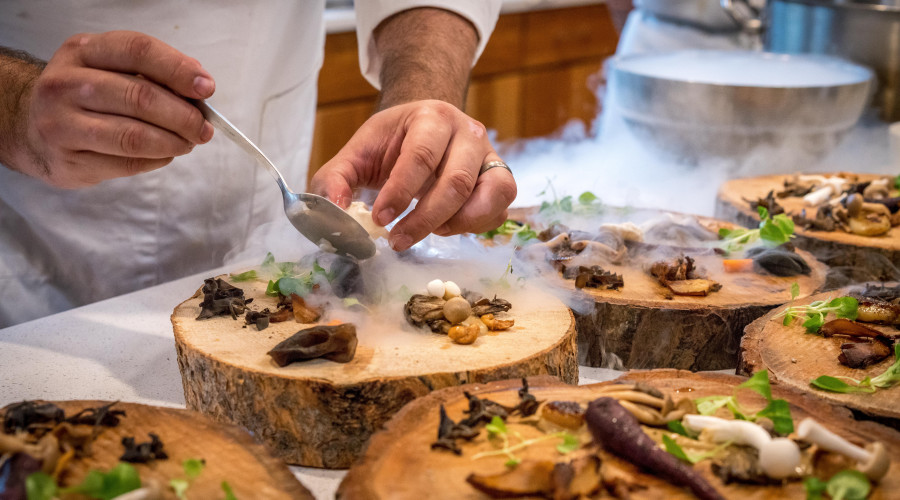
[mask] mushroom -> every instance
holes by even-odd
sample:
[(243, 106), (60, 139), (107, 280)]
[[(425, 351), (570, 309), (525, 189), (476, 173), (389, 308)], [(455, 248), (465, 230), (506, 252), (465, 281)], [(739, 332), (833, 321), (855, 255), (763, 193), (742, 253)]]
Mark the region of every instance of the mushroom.
[(862, 193), (865, 198), (872, 199), (882, 199), (887, 198), (890, 196), (888, 184), (891, 179), (887, 177), (883, 178), (877, 179), (870, 182), (868, 186), (866, 186)]
[(799, 438), (814, 444), (822, 449), (843, 455), (857, 462), (857, 468), (871, 480), (877, 481), (884, 477), (890, 468), (891, 460), (885, 447), (881, 442), (873, 442), (865, 449), (853, 444), (829, 430), (813, 419), (806, 418), (797, 425), (796, 433)]
[[(884, 205), (877, 203), (851, 201), (850, 199), (859, 195), (855, 194), (848, 198), (848, 213), (849, 217), (848, 224), (850, 231), (855, 234), (866, 236), (875, 236), (883, 234), (890, 230), (891, 226), (891, 214), (889, 209)], [(851, 204), (859, 207), (855, 214), (850, 210)]]
[(472, 308), (468, 301), (464, 298), (457, 296), (446, 301), (443, 306), (443, 314), (445, 319), (454, 325), (462, 322), (472, 314)]
[(478, 338), (479, 327), (475, 324), (468, 325), (457, 325), (450, 328), (447, 335), (455, 342), (459, 344), (472, 344)]
[(444, 284), (444, 289), (445, 291), (443, 297), (445, 300), (449, 300), (454, 297), (461, 296), (461, 290), (459, 286), (455, 282), (451, 281), (445, 281)]
[(742, 444), (751, 446), (757, 449), (759, 456), (759, 466), (766, 475), (775, 479), (781, 479), (794, 475), (800, 463), (801, 457), (799, 446), (788, 438), (772, 438), (768, 432), (760, 426), (752, 422), (741, 420), (728, 420), (716, 417), (690, 414), (685, 416), (682, 422), (687, 429), (697, 432), (705, 430), (713, 441), (719, 443), (730, 441), (736, 444)]
[(435, 279), (426, 284), (426, 290), (428, 295), (440, 298), (443, 298), (446, 292), (445, 285), (443, 281), (439, 279)]
[(339, 325), (329, 326), (321, 325), (301, 330), (278, 344), (267, 353), (281, 368), (293, 362), (323, 357), (336, 362), (346, 363), (353, 359), (358, 342), (354, 324), (344, 323)]
[(501, 319), (495, 318), (494, 314), (487, 314), (482, 316), (481, 316), (480, 320), (485, 324), (488, 330), (493, 331), (506, 330), (514, 326), (515, 321), (512, 319)]

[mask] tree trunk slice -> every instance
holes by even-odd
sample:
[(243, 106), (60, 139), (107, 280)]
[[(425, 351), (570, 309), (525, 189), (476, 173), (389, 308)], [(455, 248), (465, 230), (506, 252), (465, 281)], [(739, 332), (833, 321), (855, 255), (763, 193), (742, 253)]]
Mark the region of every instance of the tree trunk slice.
[[(220, 483), (227, 481), (238, 499), (262, 498), (281, 499), (314, 499), (311, 493), (297, 480), (284, 463), (272, 456), (266, 447), (258, 443), (244, 430), (232, 425), (223, 425), (193, 411), (120, 402), (112, 408), (127, 411), (117, 427), (105, 427), (91, 446), (91, 456), (72, 460), (60, 480), (61, 487), (80, 484), (91, 468), (107, 471), (115, 466), (124, 451), (121, 441), (123, 437), (134, 437), (137, 443), (151, 441), (147, 433), (157, 434), (163, 443), (169, 459), (152, 461), (148, 464), (133, 464), (139, 473), (143, 484), (150, 480), (155, 480), (166, 489), (164, 498), (176, 500), (175, 492), (168, 487), (169, 480), (185, 478), (182, 462), (188, 459), (201, 459), (206, 462), (203, 470), (186, 491), (189, 498), (219, 499), (225, 496)], [(105, 405), (109, 401), (53, 401), (69, 416), (84, 408)]]
[[(797, 281), (803, 294), (813, 293), (824, 285), (827, 267), (805, 252), (800, 253), (813, 270), (810, 276), (780, 277), (749, 272), (725, 273), (719, 256), (695, 256), (697, 265), (706, 269), (709, 278), (723, 285), (721, 289), (704, 297), (674, 295), (670, 301), (663, 296), (667, 289), (641, 267), (634, 265), (603, 265), (604, 270), (623, 275), (625, 286), (617, 290), (590, 288), (581, 289), (595, 302), (592, 308), (577, 308), (574, 312), (577, 324), (579, 363), (586, 366), (626, 369), (675, 368), (695, 371), (729, 369), (736, 368), (740, 340), (745, 326), (771, 309), (789, 300), (791, 284)], [(535, 208), (513, 210), (509, 218), (526, 221), (532, 220)], [(719, 227), (734, 227), (730, 223), (702, 217), (697, 218), (712, 231), (717, 232)], [(554, 286), (574, 290), (574, 282), (558, 275), (549, 278)], [(661, 216), (662, 211), (651, 211)]]
[[(746, 375), (767, 368), (771, 378), (786, 386), (811, 393), (816, 397), (836, 403), (872, 416), (900, 420), (900, 386), (877, 390), (871, 394), (860, 393), (844, 394), (819, 390), (810, 386), (810, 381), (822, 375), (850, 377), (857, 380), (883, 373), (894, 361), (893, 355), (879, 363), (863, 369), (853, 369), (839, 363), (840, 344), (850, 341), (845, 337), (824, 338), (820, 335), (807, 334), (802, 326), (802, 320), (796, 320), (789, 326), (784, 326), (782, 318), (774, 318), (785, 306), (772, 311), (749, 325), (741, 344), (741, 353), (738, 373)], [(848, 287), (796, 300), (794, 305), (804, 305), (816, 300), (826, 300), (845, 295), (857, 287)], [(886, 332), (897, 332), (893, 327), (866, 323), (868, 327)], [(829, 315), (826, 320), (833, 319), (833, 315)], [(897, 427), (900, 422), (894, 422), (893, 426)]]
[[(804, 230), (798, 226), (795, 230), (795, 243), (832, 267), (848, 267), (866, 271), (870, 275), (864, 279), (883, 280), (898, 279), (897, 270), (894, 266), (900, 266), (900, 227), (893, 227), (883, 236), (862, 236), (838, 230), (832, 231)], [(760, 221), (757, 212), (753, 210), (747, 200), (755, 200), (765, 197), (770, 191), (783, 189), (785, 180), (792, 178), (789, 174), (736, 179), (725, 182), (718, 191), (715, 210), (715, 217), (749, 227), (758, 227)], [(799, 214), (805, 207), (801, 197), (789, 197), (777, 200), (787, 214)], [(871, 174), (857, 174), (862, 181), (884, 177)]]
[[(226, 316), (197, 322), (200, 299), (198, 295), (180, 304), (172, 315), (177, 351), (187, 405), (221, 421), (235, 422), (251, 431), (288, 463), (315, 467), (346, 468), (359, 456), (370, 435), (406, 403), (437, 388), (547, 373), (576, 384), (578, 377), (575, 324), (571, 313), (558, 299), (548, 296), (535, 298), (533, 306), (517, 308), (515, 301), (510, 312), (516, 323), (510, 330), (483, 335), (472, 345), (456, 345), (446, 336), (423, 330), (411, 331), (399, 309), (396, 314), (396, 325), (387, 325), (390, 337), (371, 338), (364, 327), (357, 328), (359, 342), (354, 360), (345, 364), (319, 359), (278, 367), (266, 353), (276, 344), (307, 326), (291, 321), (273, 324), (260, 332)], [(254, 297), (254, 307), (274, 307), (275, 299), (266, 296), (264, 283), (240, 283), (247, 297)]]
[[(491, 474), (502, 472), (507, 457), (499, 456), (471, 460), (475, 452), (491, 448), (484, 440), (485, 431), (470, 444), (461, 441), (462, 456), (443, 451), (430, 451), (430, 444), (436, 439), (440, 406), (444, 404), (449, 418), (459, 421), (468, 405), (463, 390), (502, 404), (516, 404), (521, 381), (511, 380), (481, 385), (472, 385), (441, 390), (412, 402), (387, 423), (384, 430), (373, 436), (366, 453), (350, 470), (339, 487), (337, 497), (342, 500), (415, 499), (489, 499), (464, 481), (470, 473)], [(847, 409), (825, 403), (814, 397), (773, 384), (773, 397), (788, 400), (795, 423), (810, 416), (840, 435), (856, 443), (867, 443), (874, 440), (883, 441), (894, 458), (900, 455), (900, 433), (873, 422), (856, 422)], [(746, 379), (737, 376), (713, 373), (697, 373), (666, 369), (628, 372), (619, 379), (646, 383), (665, 392), (690, 392), (692, 398), (732, 394), (734, 387)], [(688, 490), (670, 484), (600, 449), (601, 474), (618, 471), (647, 487), (630, 492), (633, 499), (695, 499)], [(709, 461), (704, 461), (694, 466), (725, 498), (745, 500), (771, 500), (785, 498), (805, 498), (805, 491), (801, 481), (790, 482), (783, 486), (752, 486), (735, 483), (726, 485), (711, 473)], [(550, 377), (529, 377), (529, 391), (541, 401), (578, 401), (584, 404), (598, 397), (596, 389), (614, 382), (582, 386), (566, 385)], [(536, 445), (516, 453), (518, 458), (568, 461), (587, 451), (581, 450), (562, 457), (553, 448), (557, 441), (549, 439), (546, 447)], [(893, 498), (900, 484), (900, 463), (895, 459), (887, 475), (869, 496), (870, 500)], [(762, 408), (766, 401), (751, 391), (740, 391), (740, 400), (750, 408)]]

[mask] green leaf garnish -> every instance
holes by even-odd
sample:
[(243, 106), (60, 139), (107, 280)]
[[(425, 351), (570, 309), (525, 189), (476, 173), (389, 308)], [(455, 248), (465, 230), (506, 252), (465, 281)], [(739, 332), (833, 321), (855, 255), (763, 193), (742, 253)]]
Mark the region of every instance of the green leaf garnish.
[(783, 325), (787, 326), (790, 325), (794, 319), (805, 317), (803, 325), (809, 333), (813, 333), (818, 332), (821, 327), (825, 322), (826, 317), (829, 313), (833, 313), (838, 318), (845, 318), (851, 320), (856, 320), (858, 313), (858, 299), (849, 296), (835, 298), (827, 301), (818, 300), (806, 305), (794, 306), (790, 306), (774, 316), (774, 318), (784, 317)]
[(818, 500), (822, 499), (822, 496), (825, 491), (827, 483), (813, 476), (810, 476), (804, 479), (804, 485), (807, 495), (807, 500)]
[(257, 279), (258, 275), (256, 270), (250, 270), (242, 273), (234, 274), (235, 273), (230, 274), (230, 279), (235, 282), (244, 282), (253, 280)]
[(865, 500), (871, 491), (871, 484), (869, 480), (862, 472), (855, 470), (842, 470), (834, 475), (826, 484), (825, 491), (831, 496), (832, 500)]
[(672, 420), (667, 423), (667, 428), (671, 431), (686, 437), (693, 438), (688, 432), (680, 420)]
[[(734, 394), (727, 396), (711, 396), (695, 399), (698, 413), (702, 415), (711, 415), (723, 407), (727, 407), (735, 418), (741, 420), (755, 421), (763, 417), (770, 419), (774, 425), (776, 432), (783, 435), (791, 434), (794, 428), (789, 406), (786, 400), (773, 398), (767, 369), (753, 374), (747, 381), (735, 387)], [(764, 397), (767, 401), (767, 406), (755, 413), (741, 407), (737, 399), (737, 392), (741, 389), (750, 389)]]
[(757, 229), (745, 229), (741, 228), (730, 230), (722, 228), (718, 231), (721, 239), (720, 247), (728, 254), (741, 249), (746, 245), (761, 239), (769, 245), (776, 246), (788, 242), (793, 236), (795, 227), (793, 222), (786, 214), (781, 214), (771, 217), (767, 209), (758, 205), (757, 210), (761, 221)]
[(810, 384), (814, 387), (831, 392), (844, 393), (853, 393), (860, 392), (873, 393), (879, 388), (890, 388), (900, 381), (900, 343), (894, 343), (894, 363), (879, 375), (871, 378), (867, 377), (860, 381), (855, 380), (848, 377), (835, 377), (823, 375), (811, 381)]
[(523, 243), (529, 240), (537, 238), (537, 232), (532, 229), (528, 224), (519, 222), (514, 220), (508, 219), (496, 229), (480, 234), (480, 236), (486, 239), (491, 239), (495, 236), (500, 235), (507, 235), (515, 237), (518, 243)]
[(141, 487), (140, 477), (134, 466), (126, 463), (120, 463), (106, 473), (96, 470), (90, 470), (81, 484), (68, 488), (60, 489), (60, 493), (78, 493), (101, 500), (108, 500), (137, 489)]
[(26, 478), (25, 484), (27, 500), (51, 500), (56, 497), (58, 490), (58, 486), (51, 476), (43, 472), (39, 471), (31, 474)]
[(225, 494), (224, 500), (238, 500), (234, 493), (230, 485), (225, 481), (221, 482), (221, 487)]
[(575, 451), (580, 448), (580, 442), (577, 436), (568, 432), (563, 431), (562, 436), (564, 441), (556, 446), (557, 451), (562, 454), (567, 454)]
[(186, 500), (186, 492), (190, 485), (190, 483), (187, 479), (180, 478), (176, 479), (172, 479), (169, 481), (169, 485), (175, 493), (176, 497), (182, 500)]
[(205, 461), (201, 459), (186, 459), (182, 464), (184, 472), (188, 479), (192, 480), (197, 478), (202, 472), (205, 467)]
[(730, 445), (731, 445), (731, 441), (727, 441), (706, 452), (694, 454), (685, 452), (683, 448), (673, 439), (667, 435), (663, 435), (662, 440), (666, 451), (681, 460), (687, 463), (694, 464), (706, 459), (711, 458), (719, 453)]

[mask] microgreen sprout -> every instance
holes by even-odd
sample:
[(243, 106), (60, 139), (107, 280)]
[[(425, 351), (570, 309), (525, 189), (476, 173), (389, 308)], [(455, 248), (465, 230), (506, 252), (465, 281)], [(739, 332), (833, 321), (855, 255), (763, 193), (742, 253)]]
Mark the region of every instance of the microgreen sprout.
[(814, 477), (807, 477), (804, 481), (804, 485), (807, 495), (807, 500), (819, 500), (823, 498), (823, 493), (827, 493), (833, 500), (863, 500), (868, 497), (871, 490), (871, 483), (867, 477), (862, 473), (856, 470), (849, 469), (840, 471), (833, 476), (826, 482)]
[(539, 209), (539, 213), (545, 214), (558, 213), (564, 213), (580, 215), (597, 215), (604, 212), (604, 207), (595, 194), (589, 191), (582, 192), (576, 199), (569, 195), (559, 198), (549, 178), (548, 183), (546, 188), (537, 195), (541, 196), (545, 195), (548, 190), (552, 193), (553, 201), (543, 201)]
[(495, 236), (500, 235), (507, 235), (515, 239), (517, 243), (523, 243), (529, 240), (537, 238), (537, 233), (529, 224), (520, 222), (514, 220), (508, 219), (497, 228), (478, 235), (486, 239), (491, 239)]
[[(479, 453), (473, 456), (473, 460), (491, 456), (505, 455), (507, 457), (506, 466), (511, 467), (521, 464), (521, 458), (516, 456), (515, 452), (540, 442), (552, 439), (563, 439), (556, 447), (557, 451), (562, 454), (567, 454), (578, 449), (580, 445), (578, 437), (566, 431), (558, 432), (531, 439), (524, 439), (522, 435), (514, 430), (508, 428), (505, 421), (500, 416), (494, 416), (490, 423), (486, 424), (485, 428), (488, 432), (488, 436), (491, 441), (499, 444), (499, 449)], [(512, 444), (513, 439), (518, 442)]]
[[(851, 320), (855, 320), (857, 316), (858, 301), (855, 297), (845, 296), (826, 300), (818, 300), (806, 305), (790, 306), (773, 317), (776, 318), (783, 317), (783, 325), (788, 326), (796, 319), (805, 317), (803, 325), (809, 333), (817, 333), (824, 323), (826, 316), (830, 313), (834, 313), (837, 318), (845, 318)], [(792, 288), (792, 301), (795, 296)]]
[(739, 228), (733, 229), (721, 228), (718, 233), (721, 239), (720, 246), (727, 254), (740, 250), (745, 246), (761, 239), (768, 244), (775, 246), (788, 242), (793, 237), (794, 229), (794, 221), (784, 214), (779, 214), (772, 217), (764, 206), (758, 206), (757, 211), (761, 221), (758, 228), (754, 229)]
[(662, 440), (667, 452), (679, 459), (690, 464), (695, 464), (701, 461), (715, 456), (732, 444), (731, 440), (722, 443), (711, 450), (700, 453), (688, 453), (673, 439), (667, 435), (663, 435)]
[[(736, 387), (733, 394), (729, 396), (712, 396), (695, 399), (698, 411), (702, 415), (711, 415), (724, 406), (729, 409), (736, 418), (755, 422), (759, 418), (765, 417), (772, 421), (775, 432), (784, 435), (790, 434), (794, 428), (789, 406), (786, 400), (773, 398), (767, 370), (762, 370), (757, 372), (746, 381)], [(750, 389), (763, 396), (768, 402), (766, 407), (755, 413), (747, 410), (738, 403), (737, 394), (738, 389)]]

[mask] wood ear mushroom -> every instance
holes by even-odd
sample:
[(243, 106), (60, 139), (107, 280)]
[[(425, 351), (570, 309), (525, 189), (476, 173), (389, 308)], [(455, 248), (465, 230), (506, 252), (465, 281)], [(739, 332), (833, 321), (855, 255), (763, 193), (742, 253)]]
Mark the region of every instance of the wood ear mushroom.
[(345, 323), (333, 326), (317, 326), (299, 331), (292, 336), (278, 344), (267, 353), (280, 366), (285, 366), (293, 362), (318, 358), (322, 357), (336, 362), (345, 363), (351, 361), (354, 357), (358, 341), (354, 324)]

